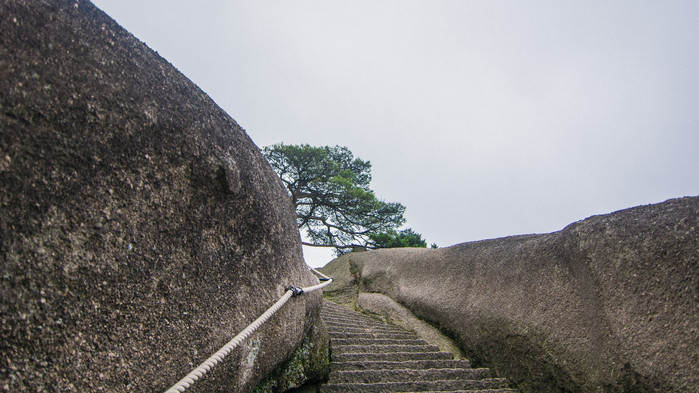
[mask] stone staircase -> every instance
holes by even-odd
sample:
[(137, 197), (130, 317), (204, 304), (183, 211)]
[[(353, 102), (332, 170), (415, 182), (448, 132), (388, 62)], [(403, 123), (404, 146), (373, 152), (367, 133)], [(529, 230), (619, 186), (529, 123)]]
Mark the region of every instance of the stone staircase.
[(329, 330), (331, 358), (329, 380), (319, 388), (321, 393), (367, 392), (456, 392), (504, 393), (517, 391), (506, 388), (507, 384), (505, 379), (491, 378), (492, 372), (486, 368), (472, 369), (469, 360), (454, 360), (451, 353), (443, 352), (409, 332), (325, 300), (322, 316)]

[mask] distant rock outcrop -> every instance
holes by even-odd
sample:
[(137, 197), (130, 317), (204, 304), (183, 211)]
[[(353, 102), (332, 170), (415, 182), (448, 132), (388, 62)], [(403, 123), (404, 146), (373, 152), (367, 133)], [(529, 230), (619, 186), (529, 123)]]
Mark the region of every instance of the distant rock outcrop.
[[(287, 285), (306, 286), (316, 282), (305, 268), (294, 213), (282, 184), (242, 128), (182, 74), (87, 1), (45, 1), (11, 0), (0, 3), (0, 364), (0, 391), (123, 392), (164, 391), (234, 336), (283, 294)], [(191, 391), (248, 391), (292, 356), (302, 343), (304, 358), (294, 367), (295, 379), (285, 379), (290, 386), (324, 371), (326, 343), (318, 317), (321, 295), (313, 293), (295, 298)], [(285, 388), (268, 380), (271, 390)]]
[(352, 279), (334, 284), (338, 291), (335, 295), (345, 299), (352, 295), (352, 282), (357, 281), (360, 291), (382, 293), (398, 301), (420, 317), (435, 324), (456, 339), (474, 362), (487, 364), (512, 380), (525, 392), (698, 392), (699, 386), (699, 197), (688, 197), (589, 218), (551, 234), (517, 236), (461, 244), (438, 250), (414, 249), (381, 250), (348, 255), (328, 265), (325, 271), (348, 270)]

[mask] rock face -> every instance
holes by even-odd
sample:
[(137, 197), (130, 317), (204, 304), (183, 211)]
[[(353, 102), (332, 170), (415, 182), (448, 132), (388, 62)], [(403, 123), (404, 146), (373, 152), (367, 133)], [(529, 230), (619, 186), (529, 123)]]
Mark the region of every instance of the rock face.
[[(518, 385), (524, 392), (699, 392), (699, 220), (699, 197), (690, 197), (630, 209), (577, 222), (556, 233), (518, 236), (461, 244), (438, 250), (412, 249), (381, 250), (346, 256), (345, 267), (353, 273), (361, 291), (384, 293), (456, 338), (474, 363), (489, 365)], [(341, 292), (348, 294), (347, 283), (336, 283)]]
[[(11, 1), (0, 2), (0, 281), (0, 390), (86, 392), (164, 391), (238, 333), (283, 294), (287, 285), (306, 286), (316, 282), (305, 269), (294, 212), (280, 182), (242, 128), (182, 74), (87, 1)], [(303, 342), (307, 353), (320, 353), (313, 348), (327, 348), (318, 316), (322, 296), (313, 293), (295, 298), (191, 391), (248, 391), (290, 357)], [(328, 360), (321, 355), (304, 361), (310, 368)], [(309, 375), (298, 369), (295, 384)]]

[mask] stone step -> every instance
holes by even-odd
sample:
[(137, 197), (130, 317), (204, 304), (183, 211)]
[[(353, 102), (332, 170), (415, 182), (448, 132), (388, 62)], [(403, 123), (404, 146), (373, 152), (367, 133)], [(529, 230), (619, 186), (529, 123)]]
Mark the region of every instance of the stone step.
[(344, 345), (429, 345), (426, 341), (419, 339), (415, 338), (405, 339), (393, 339), (369, 337), (363, 338), (331, 338), (331, 345), (335, 345), (339, 346)]
[(394, 382), (417, 381), (435, 381), (458, 380), (479, 380), (491, 377), (491, 371), (486, 368), (475, 369), (453, 368), (442, 368), (438, 369), (423, 369), (419, 370), (411, 369), (385, 370), (365, 370), (335, 371), (330, 373), (328, 383), (373, 383)]
[(382, 325), (386, 325), (383, 322), (375, 319), (367, 318), (359, 318), (350, 316), (344, 317), (337, 317), (321, 316), (325, 321), (329, 323), (356, 323), (367, 324)]
[(466, 360), (409, 360), (407, 361), (370, 361), (348, 362), (333, 362), (330, 366), (332, 371), (365, 370), (403, 369), (423, 369), (446, 368), (471, 368), (470, 361)]
[(338, 318), (343, 318), (352, 317), (364, 319), (378, 320), (380, 319), (363, 314), (350, 310), (341, 311), (323, 310), (323, 316), (333, 317)]
[(331, 312), (323, 311), (323, 317), (342, 319), (353, 318), (359, 320), (366, 321), (383, 322), (381, 319), (372, 317), (350, 310), (349, 313), (344, 314), (340, 312), (335, 313)]
[[(394, 333), (376, 332), (370, 333), (364, 332), (360, 335), (363, 337), (368, 337), (388, 339), (414, 339), (415, 335), (411, 333), (403, 332), (405, 333)], [(346, 332), (328, 332), (331, 339), (335, 339), (352, 338), (358, 337), (358, 333)]]
[(349, 328), (364, 329), (368, 328), (373, 329), (385, 329), (405, 331), (401, 329), (394, 326), (389, 325), (385, 324), (369, 323), (362, 323), (340, 322), (330, 322), (326, 320), (326, 325), (330, 328)]
[(333, 319), (343, 319), (352, 318), (358, 320), (364, 321), (379, 322), (383, 322), (382, 320), (375, 318), (349, 310), (348, 309), (349, 313), (344, 314), (340, 312), (335, 313), (331, 312), (323, 311), (323, 317)]
[(348, 324), (360, 325), (381, 326), (385, 326), (396, 327), (395, 325), (387, 324), (382, 321), (377, 320), (373, 319), (360, 319), (352, 317), (344, 318), (331, 318), (323, 317), (324, 321), (329, 324), (347, 325)]
[(388, 326), (384, 327), (361, 327), (347, 326), (331, 325), (327, 325), (328, 330), (329, 332), (346, 333), (364, 334), (373, 333), (389, 333), (398, 334), (405, 333), (407, 331), (396, 328)]
[(438, 352), (439, 348), (433, 345), (425, 344), (419, 345), (339, 345), (331, 346), (331, 351), (338, 354), (359, 353), (408, 353), (406, 352), (413, 353)]
[(488, 389), (468, 390), (434, 391), (407, 392), (400, 392), (403, 393), (515, 393), (520, 391), (513, 389), (504, 388), (500, 389)]
[(402, 361), (425, 360), (448, 360), (452, 359), (452, 354), (447, 352), (407, 352), (385, 353), (348, 353), (338, 354), (333, 351), (331, 357), (331, 361), (344, 362), (378, 361), (385, 361), (389, 362)]
[(362, 318), (368, 318), (377, 319), (365, 314), (352, 310), (348, 309), (338, 310), (331, 310), (323, 309), (323, 315), (326, 316), (340, 317), (355, 316)]
[(398, 329), (390, 327), (380, 327), (358, 326), (335, 326), (327, 325), (328, 332), (337, 333), (353, 333), (357, 335), (363, 335), (376, 333), (397, 334), (406, 333), (405, 331)]
[(429, 344), (413, 333), (326, 301), (322, 315), (328, 329), (330, 340), (331, 358), (329, 380), (319, 388), (321, 393), (348, 392), (423, 392), (458, 393), (462, 392), (481, 393), (510, 393), (505, 380), (491, 377), (490, 369), (472, 369), (469, 360), (454, 360), (451, 353), (439, 351), (437, 347)]
[(334, 322), (350, 321), (357, 322), (376, 323), (381, 324), (385, 324), (385, 322), (379, 319), (369, 316), (351, 310), (345, 309), (347, 310), (336, 311), (338, 312), (322, 310), (322, 317), (326, 320)]
[(333, 325), (326, 325), (329, 332), (345, 333), (366, 334), (371, 332), (382, 333), (387, 333), (400, 334), (411, 333), (394, 327), (388, 326), (355, 326)]
[(402, 329), (392, 325), (386, 324), (369, 322), (355, 321), (328, 321), (327, 319), (323, 319), (328, 327), (358, 328), (393, 329), (393, 330), (406, 331)]
[(343, 318), (341, 317), (355, 316), (363, 318), (371, 318), (366, 315), (347, 309), (341, 310), (331, 310), (323, 309), (322, 313), (323, 316), (338, 317)]
[(498, 378), (487, 378), (489, 379), (471, 380), (425, 381), (407, 382), (360, 383), (350, 383), (326, 384), (321, 386), (320, 393), (349, 393), (353, 392), (366, 393), (403, 392), (450, 391), (475, 391), (491, 389), (501, 389), (506, 387), (506, 380)]

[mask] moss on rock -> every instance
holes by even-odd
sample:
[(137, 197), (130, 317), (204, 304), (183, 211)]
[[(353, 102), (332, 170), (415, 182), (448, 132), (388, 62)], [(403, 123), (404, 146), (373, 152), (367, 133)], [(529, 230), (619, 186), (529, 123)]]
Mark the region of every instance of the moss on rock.
[(279, 367), (259, 384), (254, 388), (253, 393), (273, 393), (282, 392), (300, 387), (304, 384), (322, 380), (327, 377), (329, 370), (329, 353), (328, 334), (325, 326), (322, 322), (312, 326), (309, 333), (303, 341), (301, 345), (292, 355), (289, 360)]

